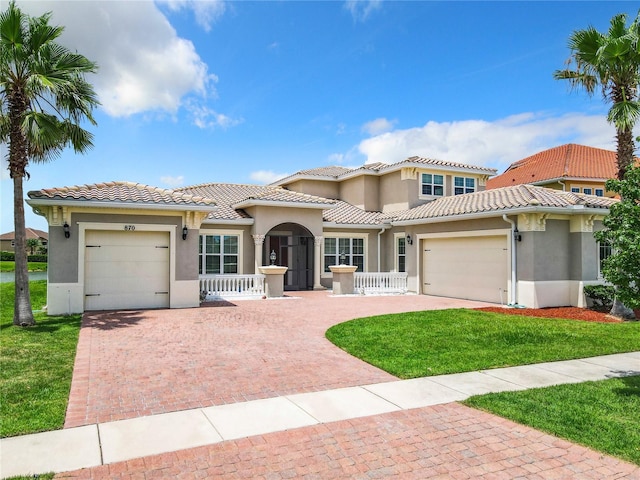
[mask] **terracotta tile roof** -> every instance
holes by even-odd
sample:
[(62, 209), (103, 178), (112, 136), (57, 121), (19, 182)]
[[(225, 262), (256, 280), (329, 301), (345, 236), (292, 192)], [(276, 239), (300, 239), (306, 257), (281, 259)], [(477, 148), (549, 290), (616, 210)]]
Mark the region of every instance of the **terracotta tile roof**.
[(337, 201), (337, 208), (323, 211), (323, 220), (330, 223), (356, 225), (378, 225), (382, 223), (383, 218), (383, 214), (379, 212), (366, 211), (348, 203), (343, 201)]
[(492, 168), (465, 164), (415, 156), (393, 164), (388, 164), (379, 162), (375, 163), (367, 164), (357, 168), (348, 168), (340, 166), (330, 166), (300, 171), (272, 183), (271, 185), (285, 185), (298, 178), (314, 176), (328, 178), (334, 180), (338, 180), (345, 177), (360, 173), (373, 172), (377, 174), (395, 170), (404, 167), (428, 166), (454, 170), (469, 170), (490, 175), (495, 175), (496, 170)]
[[(48, 239), (48, 233), (44, 231), (27, 227), (25, 230), (26, 232), (26, 239)], [(0, 240), (15, 240), (15, 232), (8, 232), (0, 235)]]
[(271, 187), (252, 185), (215, 183), (209, 183), (175, 189), (177, 191), (208, 198), (214, 201), (218, 208), (208, 215), (208, 219), (231, 220), (246, 219), (251, 218), (243, 209), (236, 210), (230, 206), (252, 196), (260, 194)]
[(415, 156), (391, 165), (386, 166), (380, 170), (390, 169), (396, 167), (406, 164), (407, 166), (412, 165), (444, 167), (456, 169), (475, 170), (488, 173), (486, 174), (495, 174), (496, 170), (492, 168), (480, 166), (465, 164), (454, 162)]
[(205, 198), (171, 190), (164, 189), (131, 182), (115, 181), (117, 182), (107, 182), (89, 185), (84, 185), (46, 189), (35, 191), (29, 191), (28, 196), (32, 199), (73, 200), (85, 201), (152, 204), (206, 206), (215, 206), (212, 200)]
[(567, 144), (540, 152), (511, 164), (504, 173), (488, 180), (487, 189), (497, 188), (527, 183), (535, 184), (554, 179), (571, 178), (602, 180), (617, 177), (616, 152), (597, 148), (574, 144)]
[(183, 192), (208, 198), (215, 202), (218, 208), (209, 214), (208, 219), (213, 220), (234, 220), (252, 218), (242, 209), (233, 206), (253, 200), (260, 202), (305, 203), (315, 203), (319, 205), (333, 205), (336, 201), (314, 196), (290, 191), (281, 187), (235, 184), (211, 183), (176, 189), (175, 191)]
[(510, 209), (530, 207), (549, 207), (566, 208), (579, 205), (589, 208), (598, 208), (607, 209), (618, 200), (610, 198), (567, 192), (529, 185), (518, 185), (468, 194), (441, 198), (428, 203), (400, 213), (395, 214), (393, 220), (398, 222), (405, 221), (481, 213), (506, 211)]
[(321, 197), (292, 191), (282, 188), (273, 188), (256, 195), (254, 195), (243, 200), (245, 202), (252, 200), (267, 202), (299, 203), (325, 205), (333, 205), (337, 201)]

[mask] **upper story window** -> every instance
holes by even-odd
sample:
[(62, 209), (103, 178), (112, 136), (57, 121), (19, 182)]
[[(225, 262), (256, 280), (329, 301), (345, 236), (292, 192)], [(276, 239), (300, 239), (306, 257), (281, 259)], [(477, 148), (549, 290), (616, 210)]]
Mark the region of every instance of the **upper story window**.
[(578, 187), (571, 187), (571, 192), (574, 193), (580, 193), (580, 188)]
[(234, 274), (238, 273), (239, 239), (238, 235), (201, 235), (199, 242), (199, 274)]
[(474, 193), (476, 190), (476, 183), (475, 178), (461, 177), (454, 177), (454, 195), (459, 195), (469, 193)]
[(444, 176), (442, 175), (422, 173), (421, 178), (421, 194), (431, 196), (444, 196)]
[(601, 197), (605, 196), (604, 195), (604, 191), (605, 190), (596, 188), (595, 191), (595, 195)]
[(590, 188), (583, 188), (583, 193), (589, 195), (593, 194), (592, 193), (592, 189)]

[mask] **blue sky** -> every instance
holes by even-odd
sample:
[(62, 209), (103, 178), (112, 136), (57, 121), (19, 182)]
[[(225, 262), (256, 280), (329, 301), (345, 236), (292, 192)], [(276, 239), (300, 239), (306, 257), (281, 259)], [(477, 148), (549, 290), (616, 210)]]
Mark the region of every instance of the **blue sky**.
[[(25, 191), (122, 179), (165, 188), (211, 182), (266, 183), (299, 170), (329, 165), (358, 166), (368, 162), (397, 162), (413, 155), (494, 167), (501, 171), (512, 162), (547, 148), (571, 142), (615, 150), (614, 131), (605, 121), (607, 107), (599, 95), (591, 98), (552, 78), (553, 71), (562, 67), (569, 54), (567, 40), (572, 31), (591, 25), (604, 32), (612, 15), (620, 13), (636, 16), (637, 3), (609, 1), (534, 2), (258, 1), (27, 1), (17, 2), (30, 15), (53, 11), (52, 23), (67, 27), (61, 42), (100, 64), (99, 74), (90, 76), (103, 104), (95, 113), (99, 125), (93, 128), (95, 148), (83, 156), (69, 151), (51, 163), (30, 166)], [(12, 185), (3, 159), (1, 232), (13, 231)], [(26, 208), (27, 226), (47, 230), (46, 221)]]

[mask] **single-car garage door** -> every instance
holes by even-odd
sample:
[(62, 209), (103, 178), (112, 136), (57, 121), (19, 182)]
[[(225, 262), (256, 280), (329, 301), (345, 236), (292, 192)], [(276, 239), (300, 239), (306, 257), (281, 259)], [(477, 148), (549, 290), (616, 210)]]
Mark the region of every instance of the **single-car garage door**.
[(85, 235), (85, 310), (101, 310), (143, 308), (169, 308), (169, 232), (111, 231), (96, 231), (86, 230)]
[(496, 303), (507, 302), (508, 259), (507, 235), (499, 236), (482, 236), (427, 239), (423, 241), (423, 293), (433, 295), (484, 301)]

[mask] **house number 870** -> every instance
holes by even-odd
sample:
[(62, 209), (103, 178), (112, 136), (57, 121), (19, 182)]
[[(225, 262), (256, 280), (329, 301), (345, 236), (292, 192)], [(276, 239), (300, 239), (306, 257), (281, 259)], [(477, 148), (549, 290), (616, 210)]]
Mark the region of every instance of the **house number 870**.
[(135, 225), (125, 225), (124, 228), (125, 231), (134, 231), (135, 229)]

